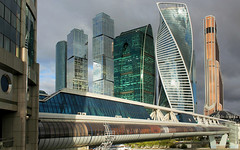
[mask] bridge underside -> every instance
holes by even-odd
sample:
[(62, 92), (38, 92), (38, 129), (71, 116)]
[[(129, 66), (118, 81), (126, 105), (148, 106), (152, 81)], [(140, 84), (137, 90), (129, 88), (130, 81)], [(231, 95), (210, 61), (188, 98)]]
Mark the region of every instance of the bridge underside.
[(95, 116), (63, 115), (52, 115), (44, 116), (40, 114), (39, 129), (39, 149), (41, 150), (68, 148), (86, 146), (94, 145), (98, 146), (105, 141), (107, 137), (105, 128), (103, 127), (106, 122), (110, 131), (110, 136), (113, 137), (113, 144), (121, 143), (142, 141), (163, 139), (170, 138), (186, 137), (195, 136), (217, 135), (221, 135), (229, 133), (229, 128), (219, 125), (201, 125), (193, 123), (183, 123), (155, 121), (151, 120), (129, 119), (124, 118), (104, 117)]

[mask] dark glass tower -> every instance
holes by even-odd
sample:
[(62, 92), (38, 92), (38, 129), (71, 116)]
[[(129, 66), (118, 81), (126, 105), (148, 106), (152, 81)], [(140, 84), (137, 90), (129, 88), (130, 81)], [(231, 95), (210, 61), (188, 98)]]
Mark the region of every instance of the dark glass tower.
[(153, 37), (151, 25), (147, 25), (142, 27), (121, 33), (120, 36), (116, 37), (114, 41), (114, 96), (122, 98), (152, 104), (154, 103), (154, 94), (155, 72), (155, 59)]
[(67, 68), (67, 42), (65, 41), (59, 41), (56, 45), (56, 82), (55, 87), (56, 91), (57, 91), (63, 88), (66, 88), (66, 80), (67, 76), (66, 78)]

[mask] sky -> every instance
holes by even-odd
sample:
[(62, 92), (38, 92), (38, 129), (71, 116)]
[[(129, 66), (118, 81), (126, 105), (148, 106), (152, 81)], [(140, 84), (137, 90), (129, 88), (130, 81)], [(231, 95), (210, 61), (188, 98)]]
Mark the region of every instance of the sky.
[[(193, 33), (193, 38), (194, 50), (196, 55), (197, 83), (197, 99), (198, 103), (196, 112), (202, 114), (205, 100), (204, 79), (204, 47), (203, 24), (204, 17), (208, 15), (213, 15), (216, 17), (217, 27), (217, 36), (220, 52), (220, 64), (224, 86), (224, 110), (240, 115), (240, 58), (240, 8), (239, 10), (240, 0), (181, 0), (183, 1), (175, 0), (170, 1), (164, 0), (160, 1), (154, 0), (75, 0), (39, 0), (38, 4), (37, 43), (37, 60), (40, 65), (40, 89), (45, 91), (49, 94), (55, 93), (55, 47), (57, 42), (63, 40), (67, 40), (67, 36), (73, 28), (83, 29), (85, 34), (88, 34), (89, 57), (90, 63), (92, 59), (91, 55), (92, 43), (92, 19), (99, 13), (104, 12), (114, 19), (115, 37), (119, 35), (122, 32), (146, 25), (151, 24), (153, 29), (154, 39), (156, 35), (159, 24), (159, 12), (157, 8), (156, 2), (178, 2), (185, 3), (188, 7), (192, 23)], [(92, 66), (89, 62), (89, 75), (92, 75)]]

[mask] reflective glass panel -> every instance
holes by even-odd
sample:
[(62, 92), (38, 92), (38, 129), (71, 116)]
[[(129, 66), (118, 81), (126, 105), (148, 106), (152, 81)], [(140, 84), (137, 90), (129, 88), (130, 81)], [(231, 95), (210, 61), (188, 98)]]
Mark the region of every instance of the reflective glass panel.
[(0, 48), (3, 48), (3, 34), (0, 33)]
[(9, 24), (10, 22), (11, 15), (10, 17), (11, 14), (10, 11), (6, 6), (5, 8), (5, 19)]
[(0, 17), (4, 18), (4, 6), (0, 1)]
[(6, 37), (4, 35), (4, 48), (8, 51), (10, 52), (10, 40)]

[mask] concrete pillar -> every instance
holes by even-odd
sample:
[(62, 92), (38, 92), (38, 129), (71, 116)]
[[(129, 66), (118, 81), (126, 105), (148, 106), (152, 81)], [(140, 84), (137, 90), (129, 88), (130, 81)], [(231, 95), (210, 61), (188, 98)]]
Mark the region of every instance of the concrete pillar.
[(210, 148), (213, 149), (225, 149), (226, 147), (227, 140), (228, 136), (229, 135), (225, 134), (221, 136), (221, 139), (219, 144), (217, 144), (215, 137), (217, 136), (213, 135), (209, 136)]
[(224, 134), (221, 139), (220, 143), (217, 145), (217, 149), (224, 149), (226, 146), (228, 135), (229, 134)]
[(210, 148), (212, 149), (216, 149), (217, 145), (216, 147), (217, 144), (216, 143), (215, 136), (213, 135), (211, 136), (209, 136)]
[(28, 57), (27, 59), (28, 55), (27, 49), (23, 48), (22, 49), (22, 60), (24, 63), (24, 70), (23, 74), (18, 76), (17, 79), (17, 85), (18, 91), (17, 89), (18, 101), (18, 109), (14, 116), (13, 121), (13, 129), (14, 147), (18, 150), (25, 150), (26, 148), (26, 125), (27, 107), (27, 87), (28, 81), (27, 83), (28, 77)]
[[(32, 108), (31, 115), (28, 114), (29, 118), (27, 120), (27, 134), (28, 140), (27, 145), (27, 149), (38, 149), (38, 122), (39, 106), (38, 102), (39, 104), (38, 98), (39, 100), (39, 95), (38, 88), (39, 90), (39, 85), (35, 85), (37, 86), (30, 86), (29, 89), (29, 101), (31, 105), (30, 107)], [(38, 63), (35, 67), (36, 72), (38, 69), (39, 71), (39, 67)], [(39, 77), (37, 77), (37, 84), (39, 84)]]
[(232, 149), (239, 149), (238, 133), (238, 128), (237, 124), (236, 124), (233, 122), (229, 123), (227, 123), (227, 125), (230, 129), (229, 138), (229, 148)]

